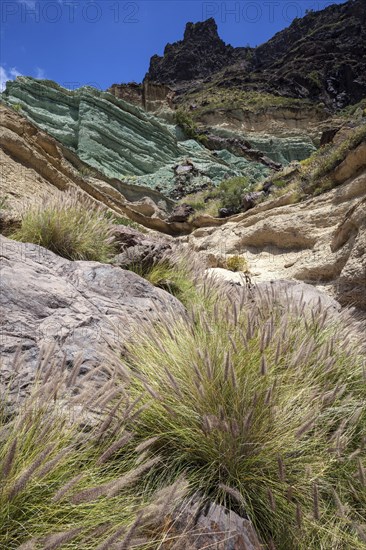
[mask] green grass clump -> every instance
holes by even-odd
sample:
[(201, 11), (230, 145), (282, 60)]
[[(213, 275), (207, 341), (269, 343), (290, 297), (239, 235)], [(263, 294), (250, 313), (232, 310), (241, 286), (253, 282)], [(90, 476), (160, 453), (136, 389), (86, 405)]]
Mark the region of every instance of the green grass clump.
[(12, 109), (17, 112), (20, 113), (22, 110), (22, 105), (19, 103), (13, 103), (15, 104), (11, 104)]
[(222, 181), (218, 186), (186, 196), (180, 201), (190, 205), (195, 209), (198, 214), (204, 214), (216, 217), (218, 216), (219, 209), (224, 208), (234, 209), (235, 213), (240, 212), (243, 200), (243, 195), (251, 190), (253, 186), (245, 176), (236, 176)]
[(85, 260), (107, 262), (116, 254), (115, 247), (111, 235), (112, 225), (101, 208), (97, 206), (92, 201), (75, 190), (71, 189), (65, 192), (56, 194), (45, 198), (39, 203), (29, 206), (23, 215), (20, 228), (12, 234), (11, 238), (23, 242), (29, 242), (42, 246), (63, 257), (72, 260)]
[(130, 392), (146, 404), (134, 427), (137, 438), (157, 437), (153, 450), (165, 458), (164, 468), (156, 468), (152, 481), (171, 482), (184, 472), (191, 489), (249, 516), (265, 543), (281, 550), (298, 549), (361, 550), (365, 545), (366, 496), (364, 435), (366, 426), (365, 383), (360, 352), (346, 336), (352, 328), (347, 321), (335, 323), (322, 307), (309, 308), (303, 304), (293, 306), (274, 292), (262, 293), (254, 299), (249, 289), (225, 298), (226, 289), (214, 307), (206, 310), (197, 306), (189, 320), (172, 320), (139, 334), (129, 347), (131, 370), (138, 375), (132, 379)]
[(197, 269), (194, 263), (184, 252), (175, 251), (167, 253), (163, 258), (151, 265), (143, 266), (134, 264), (129, 269), (144, 278), (156, 287), (165, 290), (174, 296), (187, 307), (191, 307), (195, 303), (200, 302), (201, 298), (193, 281), (194, 273)]
[(199, 215), (206, 215), (214, 217), (217, 217), (219, 208), (221, 207), (221, 202), (218, 196), (218, 188), (210, 187), (209, 189), (190, 194), (185, 196), (180, 202), (187, 204), (193, 207), (195, 211), (195, 214), (193, 214), (193, 219)]
[(150, 452), (148, 442), (138, 448), (132, 432), (126, 430), (126, 423), (138, 414), (138, 404), (129, 402), (120, 379), (118, 386), (106, 380), (103, 384), (94, 384), (92, 393), (83, 392), (75, 381), (80, 364), (75, 363), (72, 371), (54, 364), (46, 365), (48, 370), (54, 368), (51, 380), (46, 374), (32, 385), (28, 399), (10, 406), (1, 399), (0, 404), (0, 547), (7, 550), (26, 549), (100, 550), (114, 548), (113, 543), (119, 543), (118, 548), (130, 548), (135, 542), (145, 548), (158, 548), (162, 540), (168, 536), (169, 526), (168, 516), (175, 510), (177, 496), (183, 497), (184, 486), (175, 487), (175, 495), (166, 487), (163, 502), (159, 493), (155, 493), (142, 483), (146, 472), (160, 459)]

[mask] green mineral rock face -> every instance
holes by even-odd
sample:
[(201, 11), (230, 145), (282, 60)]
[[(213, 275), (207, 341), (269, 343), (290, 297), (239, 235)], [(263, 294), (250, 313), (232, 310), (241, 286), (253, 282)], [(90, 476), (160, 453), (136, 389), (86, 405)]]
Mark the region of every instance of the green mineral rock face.
[(211, 130), (216, 134), (222, 137), (233, 138), (240, 138), (249, 142), (253, 148), (261, 151), (273, 161), (286, 165), (293, 161), (300, 161), (309, 157), (316, 149), (316, 148), (311, 138), (303, 133), (295, 134), (287, 136), (278, 136), (262, 133), (249, 133), (215, 128)]
[[(152, 187), (173, 198), (177, 198), (176, 186), (181, 185), (181, 194), (198, 190), (210, 182), (218, 185), (224, 178), (240, 175), (249, 175), (250, 179), (263, 179), (268, 173), (268, 169), (261, 165), (249, 162), (225, 151), (212, 152), (193, 140), (182, 140), (177, 128), (138, 107), (116, 98), (112, 94), (89, 87), (85, 87), (72, 91), (66, 89), (51, 81), (34, 79), (27, 77), (19, 77), (14, 81), (8, 82), (2, 97), (7, 104), (20, 106), (20, 112), (35, 124), (75, 152), (82, 160), (111, 178), (116, 178), (136, 184)], [(177, 166), (188, 162), (195, 167), (182, 184), (182, 177), (177, 177)]]

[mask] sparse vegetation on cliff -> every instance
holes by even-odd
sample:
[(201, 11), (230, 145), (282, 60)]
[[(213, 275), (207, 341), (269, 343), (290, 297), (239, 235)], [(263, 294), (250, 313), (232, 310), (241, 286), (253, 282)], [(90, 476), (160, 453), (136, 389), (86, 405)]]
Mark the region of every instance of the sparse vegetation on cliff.
[(337, 185), (333, 177), (333, 171), (346, 159), (347, 155), (359, 146), (362, 142), (366, 140), (366, 124), (362, 123), (357, 126), (344, 129), (345, 135), (344, 140), (334, 143), (328, 144), (320, 148), (308, 158), (300, 162), (298, 168), (291, 177), (287, 178), (280, 172), (272, 179), (275, 186), (273, 193), (270, 197), (283, 195), (291, 192), (295, 202), (312, 195), (316, 196), (333, 188)]
[(188, 113), (182, 110), (177, 110), (175, 114), (175, 118), (176, 122), (183, 130), (186, 135), (189, 139), (195, 139), (205, 145), (206, 140), (206, 136), (200, 132), (196, 124)]
[(198, 215), (202, 214), (217, 217), (221, 208), (225, 208), (229, 209), (234, 213), (239, 212), (243, 201), (243, 197), (245, 193), (250, 191), (253, 186), (245, 176), (238, 176), (224, 180), (216, 187), (212, 187), (206, 190), (186, 196), (181, 201), (190, 205), (196, 210)]
[(202, 91), (189, 93), (185, 95), (182, 101), (182, 107), (186, 108), (190, 105), (196, 106), (190, 113), (190, 118), (197, 120), (203, 115), (211, 113), (218, 109), (230, 111), (241, 109), (253, 113), (257, 113), (269, 109), (284, 108), (293, 109), (316, 108), (320, 109), (318, 105), (307, 100), (288, 97), (279, 96), (263, 92), (245, 91), (235, 88), (224, 88), (211, 83), (203, 87)]

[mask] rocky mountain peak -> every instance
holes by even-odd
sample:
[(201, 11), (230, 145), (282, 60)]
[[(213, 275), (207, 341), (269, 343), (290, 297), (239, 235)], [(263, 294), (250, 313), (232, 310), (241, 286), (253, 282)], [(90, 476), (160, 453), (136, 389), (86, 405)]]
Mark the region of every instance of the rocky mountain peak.
[(216, 22), (214, 18), (210, 18), (204, 21), (195, 23), (188, 22), (185, 29), (184, 36), (184, 41), (201, 41), (203, 37), (204, 39), (211, 38), (211, 40), (215, 40), (221, 43), (224, 43), (221, 39), (218, 34), (218, 28)]
[(151, 58), (150, 67), (145, 79), (158, 83), (173, 84), (183, 82), (188, 82), (195, 79), (204, 78), (235, 62), (238, 50), (227, 44), (219, 37), (216, 21), (212, 18), (201, 22), (194, 23), (190, 22), (186, 25), (183, 39), (173, 44), (168, 44), (165, 48), (163, 57), (156, 55)]
[(296, 18), (289, 27), (279, 32), (267, 42), (256, 48), (235, 48), (227, 44), (219, 37), (216, 21), (212, 18), (199, 23), (187, 23), (183, 40), (167, 46), (162, 57), (154, 56), (151, 60), (149, 71), (146, 76), (147, 80), (176, 87), (176, 91), (188, 91), (192, 83), (196, 88), (200, 81), (212, 78), (223, 88), (235, 87), (245, 91), (265, 92), (279, 96), (308, 99), (315, 102), (321, 102), (331, 109), (336, 110), (359, 101), (366, 95), (366, 25), (366, 0), (350, 0), (342, 4), (331, 5), (320, 11), (310, 11), (302, 18)]

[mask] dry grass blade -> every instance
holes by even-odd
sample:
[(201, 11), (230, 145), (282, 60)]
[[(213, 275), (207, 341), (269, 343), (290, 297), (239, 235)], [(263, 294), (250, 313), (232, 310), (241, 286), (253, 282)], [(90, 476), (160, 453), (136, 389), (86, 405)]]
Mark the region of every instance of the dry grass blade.
[(2, 464), (1, 475), (1, 479), (6, 479), (9, 475), (11, 471), (15, 456), (17, 447), (17, 443), (18, 441), (16, 437), (15, 437), (11, 444), (5, 457)]
[(55, 445), (49, 445), (45, 450), (38, 455), (38, 456), (33, 462), (23, 473), (14, 484), (12, 488), (10, 489), (8, 499), (12, 500), (23, 490), (35, 471), (39, 468), (45, 459), (51, 452)]
[(55, 494), (52, 498), (53, 501), (56, 502), (60, 501), (83, 477), (85, 475), (82, 473), (74, 477), (62, 486)]
[(112, 497), (119, 493), (121, 490), (135, 482), (143, 473), (150, 469), (159, 462), (161, 461), (161, 457), (155, 457), (142, 464), (121, 478), (114, 481), (109, 488), (108, 493), (107, 493), (109, 497)]
[(81, 528), (76, 528), (63, 532), (57, 533), (50, 535), (43, 540), (43, 550), (55, 550), (59, 548), (77, 536), (82, 530)]
[(109, 458), (123, 447), (132, 439), (133, 435), (130, 433), (126, 433), (119, 439), (112, 444), (100, 457), (97, 462), (98, 466), (108, 461)]

